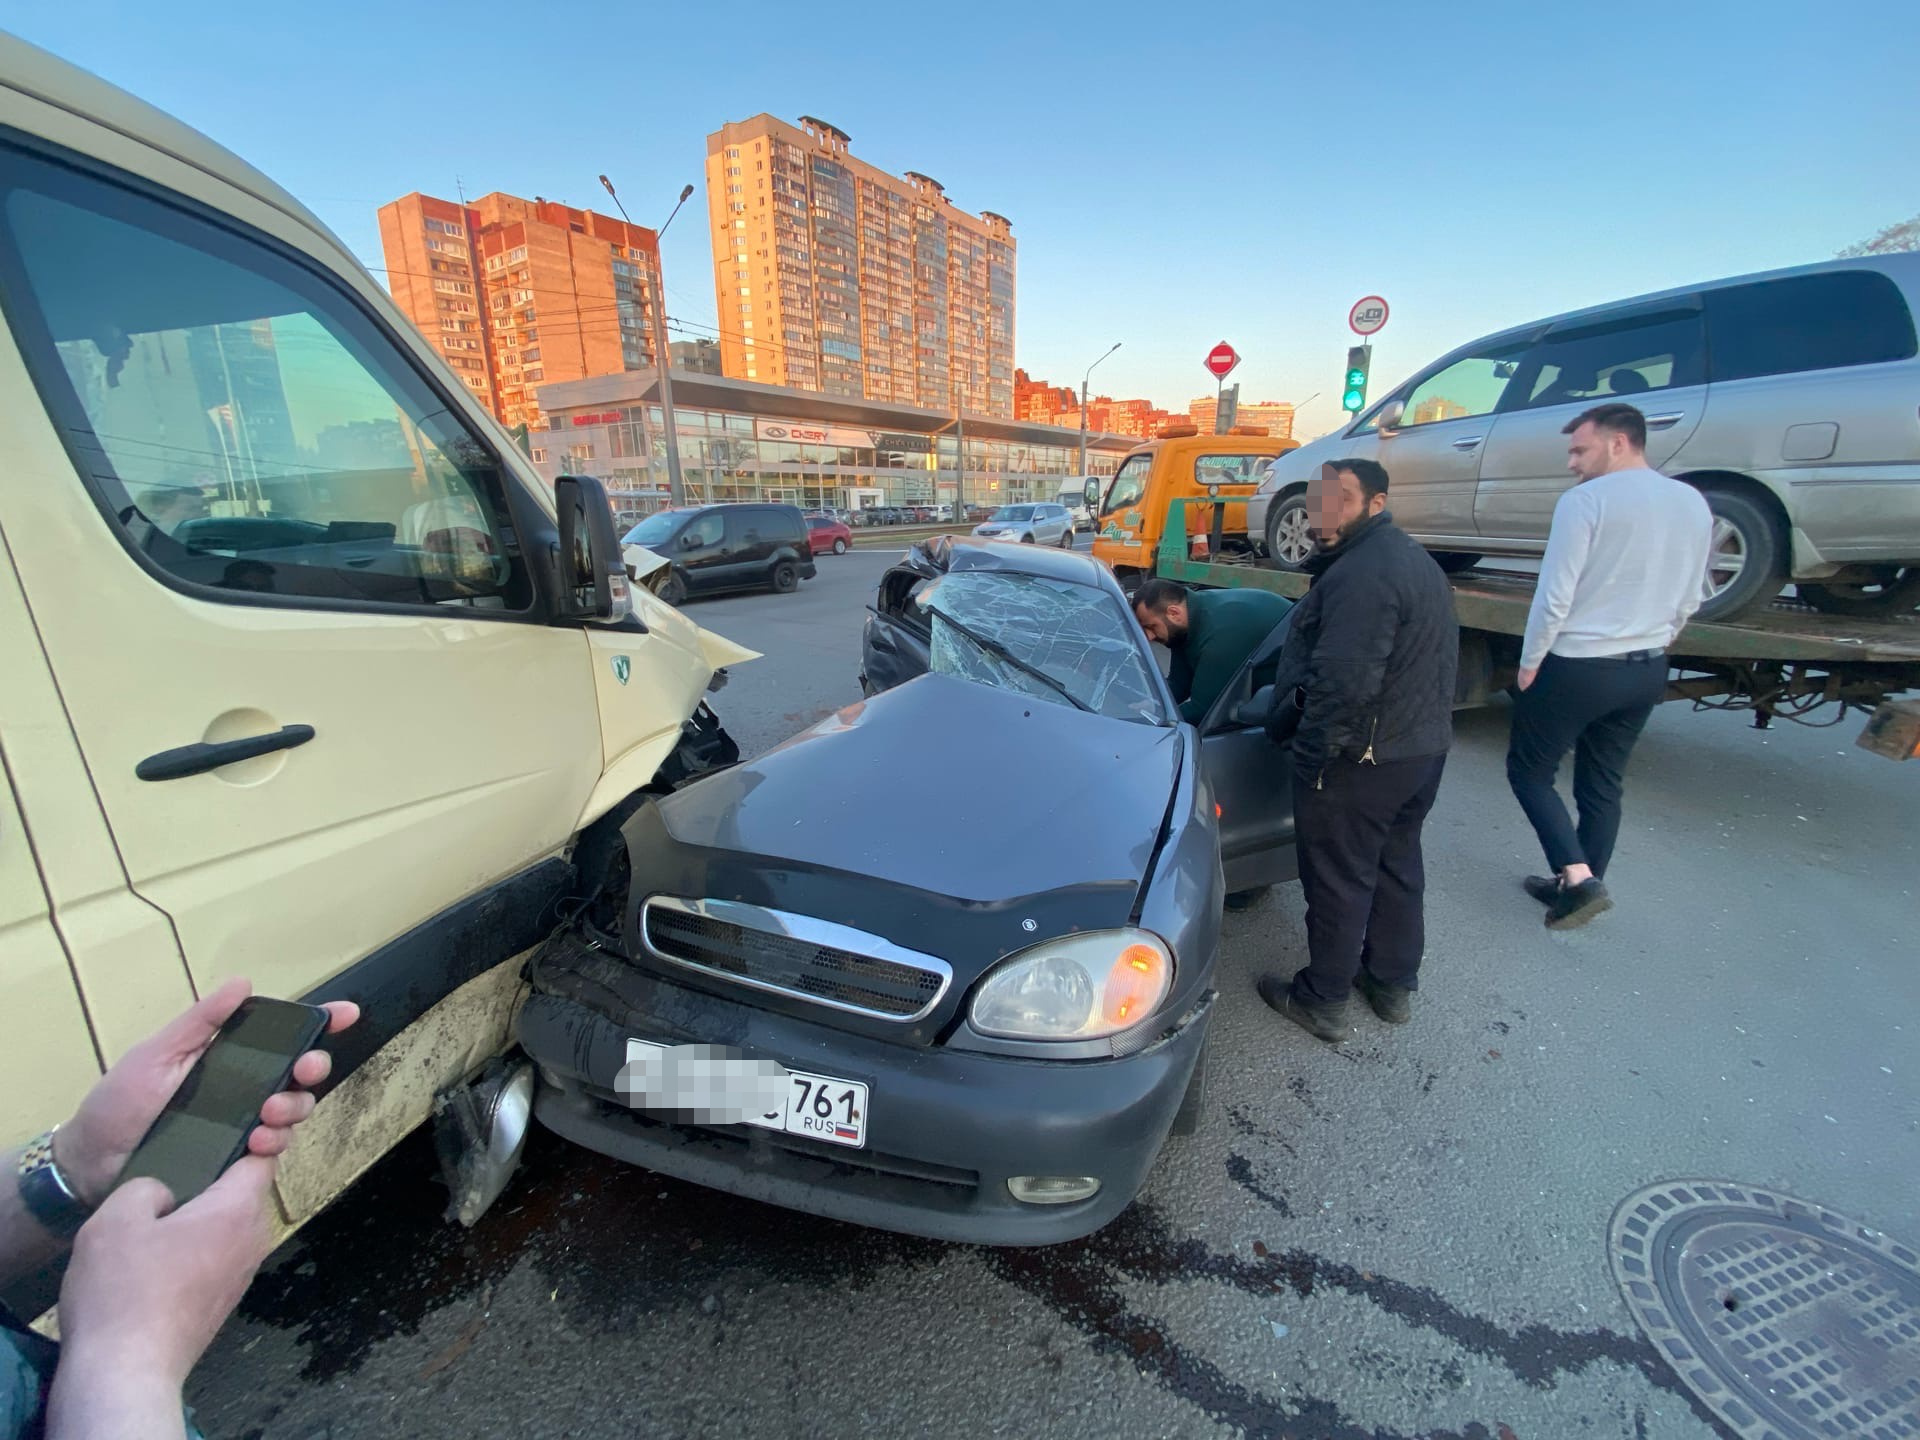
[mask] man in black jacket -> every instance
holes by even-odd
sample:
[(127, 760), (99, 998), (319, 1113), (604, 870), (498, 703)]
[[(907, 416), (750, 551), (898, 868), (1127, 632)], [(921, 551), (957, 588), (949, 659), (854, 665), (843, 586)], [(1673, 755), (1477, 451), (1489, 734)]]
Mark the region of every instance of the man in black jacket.
[(1377, 1015), (1392, 1025), (1408, 1022), (1424, 946), (1422, 825), (1435, 800), (1450, 742), (1459, 641), (1450, 588), (1434, 558), (1393, 524), (1386, 507), (1388, 474), (1377, 462), (1358, 459), (1324, 465), (1307, 493), (1321, 550), (1306, 565), (1315, 577), (1280, 656), (1270, 734), (1284, 744), (1290, 736), (1299, 867), (1307, 905), (1309, 964), (1290, 979), (1270, 973), (1256, 987), (1266, 1003), (1319, 1038), (1338, 1044), (1351, 1034), (1350, 995), (1356, 985)]

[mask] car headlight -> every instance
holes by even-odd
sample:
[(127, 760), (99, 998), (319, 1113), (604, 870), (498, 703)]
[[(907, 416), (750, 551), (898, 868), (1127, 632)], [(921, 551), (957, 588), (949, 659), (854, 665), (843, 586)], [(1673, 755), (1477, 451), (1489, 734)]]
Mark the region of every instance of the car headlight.
[(982, 1034), (1009, 1039), (1073, 1041), (1099, 1039), (1130, 1029), (1155, 1013), (1170, 991), (1174, 958), (1161, 940), (1145, 931), (1119, 930), (1069, 936), (1030, 949), (1001, 962), (978, 987), (969, 1008), (969, 1023)]

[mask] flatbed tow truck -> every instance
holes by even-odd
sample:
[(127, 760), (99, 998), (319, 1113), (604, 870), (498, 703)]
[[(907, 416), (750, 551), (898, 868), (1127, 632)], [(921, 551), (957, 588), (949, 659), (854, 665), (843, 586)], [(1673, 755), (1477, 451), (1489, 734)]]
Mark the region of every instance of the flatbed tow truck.
[[(1839, 724), (1855, 709), (1871, 714), (1859, 745), (1892, 759), (1920, 758), (1920, 700), (1896, 698), (1920, 687), (1920, 613), (1872, 621), (1826, 615), (1784, 597), (1735, 620), (1689, 624), (1673, 646), (1666, 699), (1692, 701), (1696, 709), (1750, 711), (1756, 728), (1767, 729), (1776, 717), (1814, 725)], [(1476, 567), (1449, 576), (1462, 635), (1456, 708), (1476, 708), (1513, 685), (1536, 580), (1530, 573)], [(1295, 600), (1305, 595), (1311, 577), (1271, 567), (1270, 562), (1222, 545), (1223, 501), (1201, 497), (1172, 501), (1152, 573), (1194, 588), (1261, 588)]]

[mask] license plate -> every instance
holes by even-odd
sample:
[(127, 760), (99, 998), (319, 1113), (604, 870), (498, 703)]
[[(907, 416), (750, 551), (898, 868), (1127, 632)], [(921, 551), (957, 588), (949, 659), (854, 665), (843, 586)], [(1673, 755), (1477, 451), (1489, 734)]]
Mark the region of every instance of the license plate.
[(677, 1109), (685, 1107), (714, 1114), (714, 1123), (741, 1123), (855, 1148), (864, 1148), (868, 1116), (868, 1086), (862, 1082), (788, 1069), (769, 1061), (716, 1057), (711, 1046), (672, 1047), (631, 1037), (627, 1042), (627, 1069), (637, 1075), (665, 1077), (683, 1055), (698, 1062), (687, 1068), (699, 1076), (699, 1089), (680, 1092), (658, 1103), (629, 1100), (648, 1109)]

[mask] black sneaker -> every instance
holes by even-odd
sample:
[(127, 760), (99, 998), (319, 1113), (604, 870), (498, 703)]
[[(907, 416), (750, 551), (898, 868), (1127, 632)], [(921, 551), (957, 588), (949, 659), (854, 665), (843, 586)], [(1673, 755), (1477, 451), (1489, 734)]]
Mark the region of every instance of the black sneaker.
[(1357, 980), (1357, 988), (1378, 1018), (1391, 1025), (1405, 1025), (1412, 1019), (1411, 992), (1404, 987), (1380, 982), (1363, 971)]
[(1343, 1043), (1351, 1037), (1352, 1029), (1348, 1003), (1334, 1005), (1306, 1004), (1295, 996), (1291, 981), (1277, 974), (1267, 974), (1257, 982), (1256, 990), (1266, 1004), (1317, 1038), (1332, 1044)]
[(1576, 885), (1563, 887), (1549, 906), (1545, 921), (1546, 928), (1557, 930), (1579, 928), (1613, 906), (1605, 886), (1597, 879), (1589, 879)]
[(1552, 906), (1561, 892), (1562, 882), (1557, 876), (1528, 876), (1523, 879), (1523, 887), (1527, 894), (1542, 904)]

